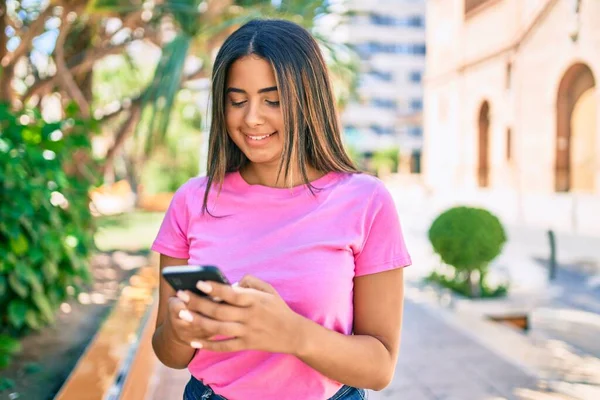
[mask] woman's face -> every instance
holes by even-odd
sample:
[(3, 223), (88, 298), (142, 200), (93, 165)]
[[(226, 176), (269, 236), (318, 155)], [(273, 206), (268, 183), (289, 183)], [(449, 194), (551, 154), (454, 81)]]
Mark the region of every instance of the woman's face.
[(254, 55), (250, 55), (239, 59), (232, 64), (228, 73), (226, 89), (226, 104), (225, 111), (226, 123), (229, 136), (252, 163), (278, 165), (282, 156), (283, 146), (284, 124), (276, 81), (271, 64), (267, 61)]

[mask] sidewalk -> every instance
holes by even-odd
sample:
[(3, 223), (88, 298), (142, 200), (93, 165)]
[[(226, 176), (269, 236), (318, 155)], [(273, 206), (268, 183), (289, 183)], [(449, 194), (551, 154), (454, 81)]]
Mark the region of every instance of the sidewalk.
[(393, 383), (384, 391), (370, 393), (369, 400), (389, 399), (400, 400), (472, 400), (525, 399), (517, 395), (530, 392), (536, 388), (536, 379), (483, 346), (464, 333), (451, 326), (425, 307), (407, 299), (405, 306), (404, 322), (400, 355)]

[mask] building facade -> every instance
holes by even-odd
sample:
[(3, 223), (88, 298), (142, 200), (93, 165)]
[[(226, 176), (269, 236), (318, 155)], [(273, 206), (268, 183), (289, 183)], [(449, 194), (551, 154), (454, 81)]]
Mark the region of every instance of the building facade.
[(359, 100), (348, 104), (342, 115), (342, 121), (348, 143), (362, 153), (393, 147), (398, 147), (404, 156), (419, 155), (422, 147), (422, 124), (423, 94), (422, 81), (425, 65), (425, 0), (348, 0), (345, 5), (353, 14), (341, 28), (341, 36), (345, 42), (354, 48), (361, 60), (358, 93)]
[(428, 27), (424, 123), (424, 181), (428, 188), (447, 203), (467, 202), (480, 204), (496, 211), (508, 222), (594, 235), (600, 234), (600, 127), (598, 123), (600, 101), (596, 85), (600, 72), (600, 0), (429, 0), (427, 12)]

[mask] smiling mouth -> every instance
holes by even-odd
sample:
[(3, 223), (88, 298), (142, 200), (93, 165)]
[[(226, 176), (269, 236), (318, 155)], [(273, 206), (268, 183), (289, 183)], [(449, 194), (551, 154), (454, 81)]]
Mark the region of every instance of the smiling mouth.
[(253, 136), (245, 134), (246, 137), (252, 140), (257, 141), (263, 140), (277, 133), (278, 132), (274, 132), (266, 135), (258, 136), (255, 135)]

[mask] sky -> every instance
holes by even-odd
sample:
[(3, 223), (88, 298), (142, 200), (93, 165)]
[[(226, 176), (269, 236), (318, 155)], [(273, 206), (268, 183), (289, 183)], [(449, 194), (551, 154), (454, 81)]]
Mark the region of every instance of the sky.
[[(51, 18), (46, 25), (47, 31), (35, 39), (33, 43), (34, 51), (41, 53), (38, 55), (48, 55), (52, 53), (58, 34), (59, 18)], [(30, 9), (35, 10), (44, 6), (47, 1), (45, 0), (21, 0), (21, 6), (25, 9)], [(14, 51), (18, 46), (20, 42), (19, 38), (14, 36), (13, 29), (9, 27), (5, 33), (9, 36), (13, 36), (7, 43), (7, 47), (10, 51)], [(9, 9), (14, 9), (14, 7), (17, 2), (13, 0), (8, 0), (7, 3)], [(22, 10), (20, 15), (22, 18), (26, 17), (26, 13)]]

